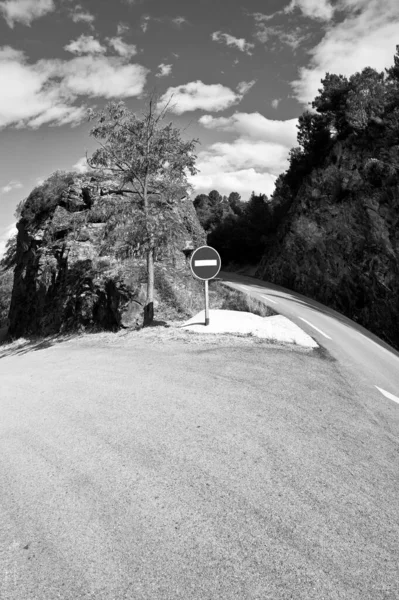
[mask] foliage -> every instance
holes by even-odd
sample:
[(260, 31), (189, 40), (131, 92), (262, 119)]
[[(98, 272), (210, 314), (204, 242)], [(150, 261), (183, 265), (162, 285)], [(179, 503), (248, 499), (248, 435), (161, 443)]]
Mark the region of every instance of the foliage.
[[(99, 113), (89, 110), (89, 120), (97, 119), (99, 124), (89, 132), (98, 140), (105, 139), (105, 143), (100, 142), (101, 146), (88, 161), (90, 166), (112, 173), (117, 181), (116, 191), (123, 191), (130, 196), (130, 200), (143, 214), (141, 237), (143, 245), (148, 248), (157, 244), (157, 236), (163, 238), (166, 229), (177, 226), (178, 222), (173, 207), (181, 198), (186, 196), (191, 187), (187, 182), (187, 170), (192, 176), (197, 172), (194, 165), (196, 157), (193, 152), (197, 139), (186, 143), (181, 139), (180, 130), (169, 124), (164, 127), (159, 126), (166, 114), (167, 106), (160, 113), (153, 109), (154, 98), (151, 98), (146, 115), (141, 119), (127, 109), (124, 102), (111, 102)], [(148, 197), (158, 197), (157, 210), (151, 212), (147, 206)]]
[(19, 204), (16, 211), (16, 217), (24, 219), (30, 224), (42, 218), (45, 214), (49, 214), (53, 211), (63, 198), (63, 194), (67, 191), (69, 186), (73, 183), (75, 176), (73, 172), (68, 172), (57, 170), (41, 185), (35, 187), (26, 199)]
[(2, 269), (4, 270), (0, 270), (0, 328), (5, 327), (7, 322), (8, 316), (11, 300), (14, 276), (12, 271)]

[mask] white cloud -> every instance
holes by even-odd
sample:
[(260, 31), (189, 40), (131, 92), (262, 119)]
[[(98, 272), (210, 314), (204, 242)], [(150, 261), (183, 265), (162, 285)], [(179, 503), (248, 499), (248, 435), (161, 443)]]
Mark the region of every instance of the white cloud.
[(144, 15), (142, 18), (141, 28), (144, 33), (146, 32), (148, 28), (148, 24), (151, 18), (149, 15)]
[(15, 180), (13, 180), (1, 188), (0, 189), (0, 194), (5, 194), (15, 189), (18, 189), (23, 187), (23, 184)]
[(253, 81), (247, 82), (243, 81), (238, 84), (237, 89), (238, 92), (245, 95), (253, 86), (256, 82), (256, 80), (251, 80)]
[(208, 85), (199, 80), (175, 87), (170, 87), (160, 99), (158, 104), (158, 108), (163, 107), (173, 93), (173, 97), (169, 108), (170, 112), (178, 114), (199, 109), (217, 112), (226, 109), (242, 100), (244, 94), (237, 94), (229, 88), (220, 84), (214, 84)]
[(80, 5), (76, 5), (71, 13), (71, 18), (75, 23), (80, 22), (85, 22), (91, 25), (95, 19), (94, 15), (93, 15), (87, 11), (83, 11), (82, 7)]
[(234, 46), (243, 52), (245, 52), (250, 55), (253, 54), (249, 51), (254, 48), (254, 44), (246, 42), (245, 38), (237, 38), (228, 34), (219, 32), (221, 31), (213, 32), (211, 36), (213, 41), (221, 42), (223, 41), (229, 46)]
[(3, 15), (10, 29), (14, 27), (15, 21), (29, 26), (33, 20), (37, 19), (55, 10), (55, 6), (53, 0), (7, 0), (0, 2), (0, 11)]
[(196, 176), (192, 176), (190, 183), (198, 190), (217, 189), (222, 193), (229, 193), (233, 190), (249, 196), (253, 189), (257, 193), (264, 193), (270, 196), (274, 189), (277, 176), (287, 169), (289, 164), (288, 157), (290, 149), (297, 145), (297, 119), (283, 121), (271, 120), (258, 113), (244, 113), (236, 112), (230, 117), (214, 117), (210, 115), (203, 115), (198, 121), (206, 128), (238, 134), (237, 138), (232, 142), (217, 142), (198, 154), (197, 167), (200, 171)]
[(218, 142), (213, 144), (205, 151), (201, 151), (199, 155), (204, 163), (208, 164), (213, 171), (216, 168), (221, 171), (234, 171), (240, 169), (247, 169), (252, 168), (264, 170), (273, 175), (277, 176), (288, 167), (288, 151), (287, 147), (277, 143), (259, 140), (239, 138), (231, 142)]
[[(261, 173), (252, 168), (228, 172), (213, 171), (206, 174), (198, 173), (194, 176), (188, 175), (187, 180), (194, 188), (196, 194), (201, 193), (209, 193), (210, 190), (217, 189), (223, 195), (228, 195), (233, 191), (238, 192), (244, 201), (249, 200), (250, 196), (253, 190), (257, 194), (265, 194), (270, 197), (275, 187), (276, 177), (268, 173)], [(205, 166), (203, 163), (196, 165), (200, 168)]]
[(18, 233), (18, 231), (16, 227), (16, 222), (15, 222), (3, 229), (1, 234), (0, 237), (0, 259), (3, 258), (6, 248), (6, 244), (9, 238), (10, 238)]
[(235, 112), (231, 117), (221, 117), (217, 118), (210, 115), (203, 115), (198, 122), (208, 129), (213, 129), (236, 133), (248, 139), (257, 140), (284, 145), (288, 150), (297, 144), (297, 127), (298, 119), (285, 120), (285, 121), (268, 119), (258, 112), (250, 113)]
[(156, 77), (161, 77), (166, 76), (170, 74), (172, 69), (172, 65), (171, 64), (167, 64), (161, 63), (158, 67), (160, 70), (160, 72), (156, 74)]
[(137, 50), (136, 45), (126, 43), (122, 41), (121, 37), (115, 37), (111, 38), (107, 38), (109, 45), (113, 47), (116, 52), (121, 56), (127, 57), (131, 57), (137, 54)]
[(177, 25), (178, 26), (182, 25), (183, 23), (187, 23), (187, 19), (185, 17), (179, 16), (175, 18), (173, 18), (171, 19), (173, 23)]
[(329, 28), (321, 42), (309, 52), (312, 56), (309, 66), (301, 68), (299, 72), (299, 78), (291, 84), (294, 90), (296, 98), (306, 106), (318, 94), (318, 90), (321, 86), (321, 81), (327, 72), (344, 75), (348, 77), (368, 66), (380, 71), (393, 64), (393, 58), (398, 40), (399, 14), (399, 2), (395, 0), (384, 0), (383, 11), (380, 0), (340, 0), (337, 9), (349, 11), (345, 19), (341, 22)]
[(79, 173), (85, 173), (89, 170), (89, 166), (87, 165), (87, 161), (86, 156), (84, 156), (79, 159), (71, 168)]
[(141, 95), (149, 70), (137, 64), (125, 64), (124, 59), (120, 57), (92, 56), (91, 55), (76, 57), (66, 61), (58, 59), (49, 60), (43, 59), (34, 64), (28, 64), (23, 53), (7, 46), (0, 49), (0, 128), (11, 124), (18, 128), (27, 127), (36, 128), (45, 123), (60, 125), (68, 123), (77, 124), (86, 117), (86, 107), (81, 104), (77, 107), (72, 104), (79, 95), (96, 96), (107, 98), (123, 98)]
[(129, 26), (121, 22), (121, 23), (118, 24), (117, 29), (117, 35), (119, 36), (128, 31), (129, 31)]
[(300, 10), (303, 16), (314, 20), (325, 21), (330, 21), (333, 17), (335, 8), (331, 5), (331, 0), (291, 0), (290, 4), (283, 9), (275, 12), (270, 15), (266, 15), (258, 12), (252, 14), (258, 24), (270, 21), (276, 16), (282, 14), (288, 14), (293, 12), (297, 8)]
[(281, 99), (273, 99), (273, 102), (272, 100), (271, 104), (274, 109), (277, 109)]
[(68, 45), (64, 46), (64, 49), (72, 53), (81, 55), (84, 54), (100, 54), (106, 52), (106, 48), (100, 44), (99, 40), (95, 40), (93, 36), (89, 36), (82, 34), (77, 40), (71, 41)]
[(334, 8), (331, 4), (330, 0), (292, 0), (288, 7), (285, 8), (284, 11), (286, 13), (292, 12), (296, 8), (300, 9), (303, 15), (310, 18), (317, 20), (325, 21), (329, 21), (332, 19), (334, 12)]

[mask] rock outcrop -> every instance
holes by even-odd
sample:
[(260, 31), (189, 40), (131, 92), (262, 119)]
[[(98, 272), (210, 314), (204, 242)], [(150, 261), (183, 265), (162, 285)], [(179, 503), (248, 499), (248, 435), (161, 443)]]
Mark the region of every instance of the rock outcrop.
[[(343, 142), (337, 142), (322, 166), (313, 170), (305, 179), (274, 234), (269, 237), (266, 251), (255, 273), (255, 277), (283, 286), (315, 299), (349, 317), (380, 337), (399, 351), (399, 184), (393, 168), (390, 174), (390, 165), (376, 159), (372, 149), (362, 148), (348, 140)], [(398, 164), (396, 147), (396, 155), (390, 153), (390, 164)], [(381, 174), (380, 180), (376, 180), (376, 170)], [(271, 204), (281, 201), (277, 197)]]
[[(59, 177), (61, 185), (54, 185), (54, 191), (43, 193), (37, 188), (25, 202), (17, 228), (17, 256), (9, 318), (8, 338), (15, 338), (30, 335), (45, 335), (85, 329), (116, 330), (120, 328), (135, 328), (141, 326), (143, 309), (146, 297), (146, 266), (145, 253), (140, 250), (140, 244), (125, 244), (130, 222), (134, 225), (135, 213), (126, 218), (112, 219), (112, 208), (121, 198), (112, 193), (113, 182), (98, 175), (67, 174)], [(181, 227), (168, 237), (156, 256), (155, 309), (160, 299), (157, 287), (157, 274), (163, 269), (166, 277), (173, 277), (173, 271), (188, 269), (186, 259), (181, 250), (189, 239), (196, 246), (206, 244), (206, 237), (197, 217), (192, 201), (187, 197), (176, 209)]]

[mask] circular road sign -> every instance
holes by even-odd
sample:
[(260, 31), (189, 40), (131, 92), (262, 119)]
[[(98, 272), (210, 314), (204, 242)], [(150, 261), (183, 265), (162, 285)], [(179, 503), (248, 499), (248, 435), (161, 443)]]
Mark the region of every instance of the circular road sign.
[(219, 253), (213, 248), (209, 246), (202, 246), (193, 251), (190, 261), (190, 267), (195, 277), (202, 280), (208, 280), (214, 278), (219, 272), (221, 268), (221, 259)]

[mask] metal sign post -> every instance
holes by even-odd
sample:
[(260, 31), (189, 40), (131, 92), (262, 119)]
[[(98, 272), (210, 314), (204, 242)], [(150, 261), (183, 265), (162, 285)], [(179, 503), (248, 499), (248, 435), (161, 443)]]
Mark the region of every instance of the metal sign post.
[(209, 303), (208, 284), (208, 280), (205, 280), (205, 324), (206, 326), (209, 325)]
[(214, 278), (219, 273), (221, 266), (221, 259), (219, 253), (213, 248), (209, 246), (203, 246), (196, 249), (192, 254), (190, 262), (190, 268), (196, 278), (205, 281), (205, 326), (209, 325), (210, 320), (209, 315), (209, 304), (208, 281)]

